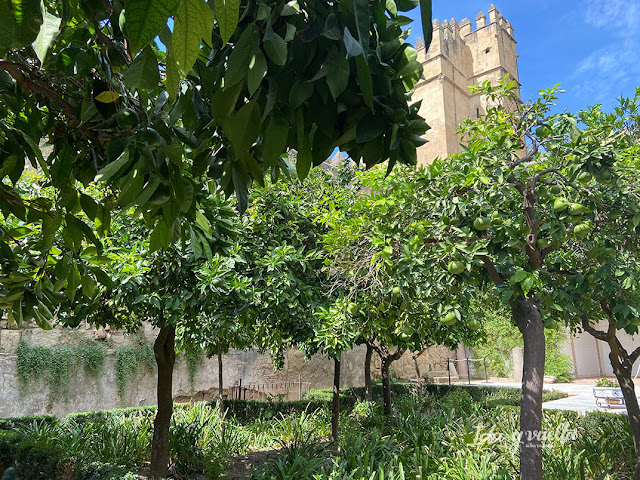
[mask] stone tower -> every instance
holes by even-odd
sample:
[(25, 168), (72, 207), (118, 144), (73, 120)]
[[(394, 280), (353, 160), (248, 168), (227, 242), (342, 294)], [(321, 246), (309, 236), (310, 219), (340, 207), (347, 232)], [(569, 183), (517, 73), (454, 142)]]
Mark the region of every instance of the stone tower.
[(468, 118), (476, 118), (485, 111), (485, 101), (478, 95), (470, 95), (469, 87), (485, 80), (494, 83), (507, 76), (519, 83), (514, 33), (512, 25), (491, 4), (488, 19), (481, 11), (476, 17), (476, 29), (467, 17), (459, 23), (454, 19), (440, 23), (437, 19), (433, 21), (433, 40), (427, 52), (421, 39), (417, 41), (418, 59), (423, 65), (424, 79), (419, 82), (413, 95), (413, 100), (422, 100), (420, 112), (432, 129), (425, 134), (428, 143), (418, 149), (418, 164), (431, 163), (435, 157), (443, 158), (460, 151), (460, 141), (456, 134), (459, 123)]

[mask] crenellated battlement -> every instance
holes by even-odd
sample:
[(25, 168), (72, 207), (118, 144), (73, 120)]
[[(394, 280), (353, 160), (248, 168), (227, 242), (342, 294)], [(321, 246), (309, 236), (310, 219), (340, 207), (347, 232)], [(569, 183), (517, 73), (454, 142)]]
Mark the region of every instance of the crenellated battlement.
[[(475, 30), (472, 22), (468, 18), (464, 18), (458, 23), (455, 18), (442, 20), (434, 19), (432, 23), (434, 37), (443, 35), (445, 32), (453, 34), (457, 34), (464, 39), (465, 37), (491, 25), (496, 24), (500, 29), (505, 31), (510, 37), (514, 38), (514, 30), (512, 25), (497, 9), (494, 4), (491, 4), (488, 10), (488, 17), (481, 11), (476, 15), (475, 22)], [(416, 43), (416, 49), (425, 49), (424, 40), (420, 37)]]
[(477, 118), (487, 110), (485, 99), (471, 93), (470, 87), (486, 81), (496, 83), (506, 76), (518, 81), (517, 53), (513, 27), (493, 4), (486, 11), (477, 13), (474, 22), (468, 18), (439, 20), (433, 19), (433, 38), (428, 50), (421, 38), (416, 42), (417, 58), (423, 66), (423, 78), (416, 87), (413, 98), (422, 100), (420, 112), (432, 128), (424, 135), (429, 142), (418, 149), (419, 163), (430, 163), (436, 156), (445, 157), (460, 150), (459, 139), (456, 135), (459, 123), (467, 118)]

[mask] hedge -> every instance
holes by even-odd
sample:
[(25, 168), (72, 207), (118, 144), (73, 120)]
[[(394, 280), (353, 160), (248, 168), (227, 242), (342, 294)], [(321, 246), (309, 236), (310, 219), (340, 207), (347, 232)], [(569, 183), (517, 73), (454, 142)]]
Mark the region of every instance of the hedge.
[[(224, 407), (227, 411), (227, 415), (232, 417), (242, 424), (245, 424), (259, 418), (266, 419), (276, 417), (281, 414), (286, 415), (293, 413), (299, 413), (305, 411), (312, 412), (319, 409), (327, 408), (331, 405), (327, 401), (321, 400), (306, 400), (282, 402), (271, 402), (256, 400), (224, 400)], [(213, 406), (216, 402), (210, 402), (209, 405)]]

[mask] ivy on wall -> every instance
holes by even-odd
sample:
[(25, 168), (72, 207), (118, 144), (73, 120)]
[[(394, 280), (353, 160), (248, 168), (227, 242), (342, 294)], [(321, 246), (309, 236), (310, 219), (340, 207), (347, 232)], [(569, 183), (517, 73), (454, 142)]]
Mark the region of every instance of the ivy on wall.
[(153, 347), (150, 343), (145, 342), (137, 347), (126, 347), (128, 346), (119, 347), (115, 350), (116, 364), (116, 382), (119, 396), (122, 401), (126, 392), (126, 384), (128, 377), (136, 373), (140, 368), (144, 367), (153, 372), (157, 367)]
[[(70, 387), (70, 380), (73, 369), (82, 368), (91, 376), (97, 379), (102, 375), (105, 359), (110, 352), (105, 345), (94, 340), (83, 337), (81, 344), (73, 346), (58, 346), (48, 347), (36, 345), (31, 347), (24, 338), (20, 338), (17, 350), (17, 371), (22, 393), (25, 394), (28, 387), (34, 383), (45, 382), (49, 388), (49, 394), (52, 401), (67, 399)], [(126, 386), (127, 378), (142, 369), (155, 370), (156, 364), (152, 344), (145, 342), (135, 347), (123, 346), (116, 348), (114, 352), (116, 362), (116, 380), (119, 396), (122, 400), (126, 392)]]
[(204, 354), (203, 350), (199, 349), (190, 349), (183, 352), (183, 355), (186, 362), (188, 374), (188, 378), (190, 387), (191, 394), (193, 394), (195, 389), (195, 378), (200, 367), (201, 362), (204, 358)]

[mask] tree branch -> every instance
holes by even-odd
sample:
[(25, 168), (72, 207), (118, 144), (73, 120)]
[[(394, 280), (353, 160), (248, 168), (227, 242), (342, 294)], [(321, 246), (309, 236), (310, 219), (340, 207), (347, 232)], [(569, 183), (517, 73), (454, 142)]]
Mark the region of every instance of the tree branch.
[(0, 61), (0, 69), (5, 71), (21, 85), (23, 89), (37, 92), (58, 104), (66, 114), (72, 119), (71, 126), (76, 127), (79, 123), (76, 112), (72, 105), (65, 101), (56, 90), (49, 85), (45, 86), (35, 81), (31, 77), (32, 72), (27, 66), (12, 62), (6, 61)]
[(484, 255), (479, 255), (478, 258), (480, 258), (483, 262), (491, 280), (492, 280), (495, 285), (500, 285), (504, 283), (503, 279), (501, 277), (492, 261), (488, 257)]
[(588, 317), (583, 313), (582, 320), (582, 325), (583, 329), (593, 336), (595, 338), (602, 341), (607, 342), (607, 333), (597, 330), (590, 325)]

